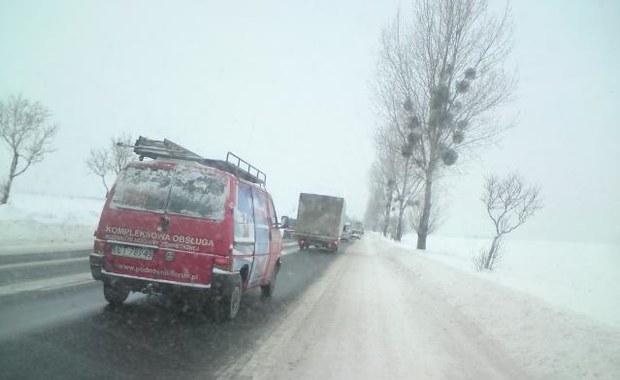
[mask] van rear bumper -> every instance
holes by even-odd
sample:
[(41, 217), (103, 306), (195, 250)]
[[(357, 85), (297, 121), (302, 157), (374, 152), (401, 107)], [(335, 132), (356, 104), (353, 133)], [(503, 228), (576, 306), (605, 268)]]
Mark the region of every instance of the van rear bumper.
[(150, 294), (157, 294), (183, 292), (206, 295), (212, 297), (230, 296), (236, 286), (241, 284), (241, 276), (237, 273), (213, 273), (211, 284), (200, 284), (184, 283), (165, 280), (153, 279), (106, 272), (104, 268), (101, 271), (101, 281), (108, 282), (125, 287), (132, 291)]
[(91, 274), (93, 278), (94, 279), (99, 281), (103, 280), (102, 271), (104, 259), (104, 255), (101, 254), (91, 253), (89, 258), (90, 264)]
[(93, 279), (100, 281), (120, 282), (128, 287), (133, 291), (143, 291), (147, 289), (153, 290), (157, 292), (162, 292), (183, 289), (208, 290), (216, 295), (230, 295), (235, 285), (241, 283), (241, 277), (239, 273), (230, 272), (214, 268), (212, 275), (210, 284), (201, 284), (181, 282), (148, 278), (137, 276), (106, 272), (103, 267), (104, 259), (104, 255), (93, 253), (89, 256), (91, 273)]
[(115, 273), (110, 273), (104, 270), (106, 269), (101, 269), (102, 280), (105, 280), (106, 278), (125, 279), (136, 284), (156, 284), (154, 283), (162, 284), (171, 285), (179, 287), (186, 287), (202, 289), (207, 289), (211, 288), (211, 284), (205, 284), (189, 283), (158, 279), (148, 278), (144, 277), (121, 274)]

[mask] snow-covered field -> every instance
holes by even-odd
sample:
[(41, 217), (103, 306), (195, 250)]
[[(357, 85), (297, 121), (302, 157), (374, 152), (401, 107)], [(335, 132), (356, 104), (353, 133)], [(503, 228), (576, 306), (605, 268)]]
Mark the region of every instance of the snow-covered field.
[[(530, 241), (506, 239), (503, 256), (493, 272), (475, 272), (473, 260), (491, 240), (472, 239), (436, 236), (431, 236), (428, 243), (429, 249), (425, 252), (415, 251), (415, 235), (406, 235), (402, 243), (391, 243), (411, 250), (413, 254), (434, 260), (481, 278), (538, 298), (557, 307), (579, 313), (591, 319), (620, 329), (620, 244), (589, 244), (570, 242)], [(92, 246), (93, 236), (104, 199), (54, 196), (47, 195), (15, 193), (11, 197), (7, 205), (0, 206), (0, 254), (49, 251), (71, 248), (87, 249)]]
[(96, 228), (101, 209), (106, 199), (56, 196), (36, 194), (12, 193), (7, 204), (0, 206), (0, 254), (51, 251), (68, 248), (87, 248), (93, 245), (93, 234)]
[(483, 279), (539, 298), (557, 307), (580, 313), (605, 324), (620, 328), (620, 244), (590, 244), (571, 242), (513, 240), (507, 235), (503, 247), (503, 255), (492, 271), (476, 272), (474, 260), (484, 248), (488, 248), (491, 240), (434, 236), (429, 237), (427, 252), (415, 251), (415, 235), (406, 235), (401, 243), (392, 243), (401, 247), (408, 247), (414, 253), (445, 264)]

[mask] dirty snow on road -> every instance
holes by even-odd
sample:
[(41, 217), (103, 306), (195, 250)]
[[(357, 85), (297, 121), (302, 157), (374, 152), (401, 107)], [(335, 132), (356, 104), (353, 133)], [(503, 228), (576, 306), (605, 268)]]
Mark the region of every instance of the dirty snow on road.
[(224, 378), (282, 379), (407, 378), (444, 378), (448, 379), (471, 378), (536, 378), (545, 379), (620, 378), (620, 330), (566, 310), (554, 309), (551, 305), (524, 293), (520, 293), (429, 259), (414, 250), (396, 246), (368, 233), (362, 240), (349, 246), (323, 277), (318, 281), (292, 306), (279, 324), (257, 344), (254, 350), (220, 374)]

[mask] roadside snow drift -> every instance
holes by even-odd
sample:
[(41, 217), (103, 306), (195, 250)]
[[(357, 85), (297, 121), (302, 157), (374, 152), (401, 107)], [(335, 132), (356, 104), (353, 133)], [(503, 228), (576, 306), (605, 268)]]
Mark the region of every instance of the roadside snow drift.
[(620, 330), (571, 311), (556, 307), (536, 297), (498, 284), (485, 274), (467, 273), (430, 258), (435, 253), (428, 251), (423, 253), (387, 241), (372, 233), (368, 233), (359, 241), (348, 245), (325, 272), (297, 301), (290, 305), (277, 322), (249, 352), (218, 374), (217, 378), (290, 379), (372, 379), (376, 378), (411, 379), (620, 379)]
[(0, 206), (0, 254), (23, 253), (29, 252), (56, 251), (64, 249), (86, 249), (92, 247), (94, 234), (105, 199), (57, 196), (30, 194), (12, 193), (8, 203)]

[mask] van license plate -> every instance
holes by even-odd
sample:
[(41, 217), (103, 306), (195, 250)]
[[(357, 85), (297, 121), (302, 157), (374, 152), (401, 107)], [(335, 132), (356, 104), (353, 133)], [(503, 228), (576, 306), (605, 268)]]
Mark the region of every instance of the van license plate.
[(112, 255), (119, 256), (144, 260), (152, 260), (153, 256), (153, 250), (151, 249), (140, 247), (132, 247), (115, 245), (112, 249)]

